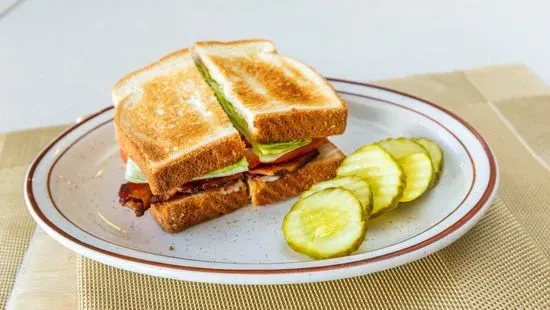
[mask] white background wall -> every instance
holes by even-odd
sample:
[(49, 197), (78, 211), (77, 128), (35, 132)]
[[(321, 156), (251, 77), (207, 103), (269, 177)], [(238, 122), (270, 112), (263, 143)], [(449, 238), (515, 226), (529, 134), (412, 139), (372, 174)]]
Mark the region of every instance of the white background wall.
[[(421, 73), (466, 69), (476, 66), (507, 63), (524, 63), (550, 83), (550, 0), (509, 1), (505, 0), (444, 0), (294, 1), (290, 0), (266, 1), (111, 1), (27, 0), (0, 18), (0, 131), (18, 129), (70, 122), (80, 115), (88, 114), (110, 104), (110, 87), (124, 73), (148, 63), (173, 50), (188, 46), (194, 41), (209, 39), (225, 40), (255, 37), (271, 38), (277, 45), (280, 51), (303, 60), (326, 75), (368, 81)], [(0, 0), (0, 12), (7, 7), (16, 0)]]

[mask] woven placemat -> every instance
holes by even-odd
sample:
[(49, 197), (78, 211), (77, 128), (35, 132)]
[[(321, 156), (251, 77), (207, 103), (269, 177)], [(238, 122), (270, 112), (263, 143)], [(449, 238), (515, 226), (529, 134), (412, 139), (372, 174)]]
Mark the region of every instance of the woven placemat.
[[(250, 286), (204, 284), (170, 280), (146, 276), (115, 269), (82, 257), (77, 258), (79, 308), (90, 309), (378, 309), (412, 308), (423, 309), (461, 308), (470, 309), (484, 308), (489, 309), (515, 308), (528, 309), (550, 309), (550, 212), (548, 208), (550, 201), (550, 123), (550, 89), (523, 66), (503, 66), (493, 68), (406, 78), (379, 83), (438, 103), (456, 112), (476, 127), (490, 143), (497, 156), (501, 170), (501, 181), (499, 193), (488, 213), (470, 232), (447, 248), (426, 258), (401, 267), (371, 275), (338, 281), (300, 285)], [(3, 309), (35, 225), (25, 209), (22, 194), (22, 182), (26, 168), (36, 153), (60, 131), (62, 127), (0, 134), (0, 174), (3, 184), (0, 189), (0, 302)]]
[(0, 309), (4, 309), (18, 270), (35, 227), (35, 223), (27, 211), (22, 193), (24, 176), (28, 165), (37, 153), (61, 131), (61, 127), (51, 127), (38, 131), (34, 130), (15, 132), (8, 135), (0, 135), (0, 181), (2, 185), (0, 189), (0, 294)]
[(379, 83), (435, 102), (457, 113), (477, 128), (489, 142), (497, 156), (501, 171), (501, 183), (499, 193), (488, 213), (470, 232), (447, 248), (426, 258), (404, 266), (371, 275), (330, 282), (295, 285), (255, 286), (205, 284), (162, 279), (119, 270), (81, 257), (77, 260), (79, 301), (81, 308), (88, 309), (396, 309), (440, 309), (444, 308), (469, 309), (550, 309), (550, 172), (547, 164), (550, 157), (550, 89), (523, 66), (505, 66), (471, 71), (412, 77)]

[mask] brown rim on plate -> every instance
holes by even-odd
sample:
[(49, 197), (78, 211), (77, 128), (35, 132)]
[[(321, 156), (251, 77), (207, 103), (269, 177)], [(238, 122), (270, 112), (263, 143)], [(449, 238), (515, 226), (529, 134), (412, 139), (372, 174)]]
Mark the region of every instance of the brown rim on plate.
[[(323, 266), (294, 268), (268, 269), (228, 269), (184, 266), (158, 262), (133, 257), (116, 253), (87, 244), (65, 232), (50, 221), (41, 211), (34, 197), (32, 189), (32, 180), (37, 166), (48, 151), (62, 138), (77, 128), (99, 115), (112, 109), (112, 106), (103, 109), (89, 116), (77, 124), (65, 130), (42, 151), (33, 162), (28, 170), (25, 185), (25, 193), (35, 214), (51, 229), (68, 240), (82, 247), (119, 259), (147, 265), (172, 269), (199, 272), (205, 272), (227, 274), (281, 274), (324, 271), (356, 266), (389, 259), (421, 249), (439, 240), (457, 230), (481, 210), (490, 198), (495, 188), (497, 180), (497, 169), (494, 157), (488, 145), (478, 132), (470, 125), (455, 114), (435, 104), (425, 100), (408, 94), (383, 87), (361, 82), (330, 78), (330, 81), (346, 83), (361, 86), (379, 89), (414, 99), (429, 105), (447, 114), (465, 126), (475, 137), (481, 145), (489, 161), (490, 174), (487, 186), (479, 200), (470, 211), (446, 229), (427, 239), (403, 249), (378, 256), (355, 261)], [(397, 105), (402, 105), (376, 98), (372, 98)], [(359, 94), (348, 93), (353, 96)], [(428, 117), (422, 113), (414, 111)], [(447, 217), (454, 212), (453, 210)], [(440, 124), (450, 132), (447, 128)], [(457, 139), (463, 145), (461, 141)]]
[[(403, 242), (405, 242), (418, 236), (438, 225), (457, 211), (463, 204), (470, 195), (473, 189), (476, 179), (475, 164), (470, 153), (461, 140), (451, 131), (438, 121), (428, 116), (408, 107), (385, 100), (369, 96), (343, 91), (339, 91), (339, 93), (364, 98), (381, 102), (387, 103), (423, 116), (429, 119), (447, 131), (456, 139), (466, 152), (470, 161), (472, 168), (472, 181), (467, 192), (457, 206), (443, 218), (436, 223), (415, 235), (401, 241), (385, 246), (388, 247), (393, 246)], [(49, 198), (55, 208), (62, 217), (71, 224), (85, 233), (91, 235), (100, 240), (107, 243), (111, 243), (112, 242), (94, 235), (75, 223), (65, 215), (57, 205), (51, 191), (51, 187), (50, 185), (52, 172), (56, 165), (71, 148), (81, 140), (97, 129), (111, 122), (114, 119), (109, 119), (95, 126), (79, 136), (76, 140), (71, 143), (58, 155), (49, 168), (47, 179), (47, 190)], [(140, 249), (134, 248), (128, 246), (118, 245), (120, 247), (131, 250), (137, 251), (143, 253), (171, 258), (175, 257), (156, 253), (148, 252)], [(214, 263), (211, 261), (200, 260), (185, 258), (177, 258), (189, 261), (199, 262)], [(278, 263), (281, 264), (295, 264), (295, 262), (289, 263)], [(245, 265), (252, 263), (241, 263)]]

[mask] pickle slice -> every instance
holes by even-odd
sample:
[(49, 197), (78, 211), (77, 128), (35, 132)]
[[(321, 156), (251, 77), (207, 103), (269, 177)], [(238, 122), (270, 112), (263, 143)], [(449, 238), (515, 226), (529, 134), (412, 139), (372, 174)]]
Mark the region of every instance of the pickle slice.
[(407, 202), (412, 201), (418, 198), (430, 188), (432, 184), (433, 175), (433, 167), (429, 156), (425, 153), (414, 153), (398, 160), (398, 162), (403, 169), (406, 175), (406, 186), (401, 199), (400, 202)]
[(417, 138), (419, 139), (414, 139), (414, 141), (424, 147), (428, 152), (431, 158), (434, 169), (434, 178), (431, 187), (435, 185), (439, 179), (442, 172), (443, 166), (443, 153), (441, 149), (438, 144), (431, 140), (426, 138)]
[(427, 150), (419, 144), (407, 138), (401, 137), (399, 138), (391, 138), (377, 142), (378, 146), (379, 145), (392, 155), (394, 158), (398, 160), (404, 157), (414, 153), (427, 153)]
[(408, 202), (416, 199), (429, 189), (432, 184), (434, 176), (434, 170), (432, 161), (427, 150), (419, 144), (407, 138), (396, 138), (383, 140), (377, 143), (392, 155), (398, 162), (402, 168), (406, 176), (406, 185), (402, 196), (399, 201), (402, 202)]
[(283, 220), (283, 233), (289, 245), (296, 251), (318, 259), (345, 256), (357, 250), (365, 238), (367, 226), (367, 215), (362, 205), (355, 195), (343, 188), (328, 188), (300, 200), (292, 207)]
[(402, 169), (393, 157), (381, 147), (375, 144), (363, 146), (351, 154), (345, 159), (337, 170), (337, 176), (357, 176), (365, 179), (368, 183), (373, 196), (373, 204), (371, 217), (375, 217), (396, 207), (402, 196), (405, 183), (405, 175)]
[(335, 188), (340, 187), (350, 191), (355, 195), (364, 207), (368, 218), (372, 211), (372, 194), (369, 187), (368, 182), (359, 177), (353, 176), (345, 176), (317, 183), (312, 186), (306, 191), (301, 195), (301, 199), (305, 198), (313, 194), (328, 188)]

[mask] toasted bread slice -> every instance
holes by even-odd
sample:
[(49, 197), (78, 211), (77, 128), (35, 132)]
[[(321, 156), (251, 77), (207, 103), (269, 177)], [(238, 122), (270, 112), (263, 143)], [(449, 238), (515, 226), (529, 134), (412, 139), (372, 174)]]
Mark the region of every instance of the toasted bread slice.
[(294, 172), (287, 173), (279, 177), (266, 176), (256, 177), (251, 177), (247, 179), (251, 199), (254, 206), (259, 206), (279, 202), (300, 194), (309, 188), (313, 184), (333, 178), (336, 174), (336, 169), (346, 156), (335, 146), (332, 143), (328, 142), (319, 148), (319, 155), (313, 160)]
[(153, 217), (163, 230), (173, 233), (179, 232), (189, 227), (221, 216), (227, 214), (247, 205), (248, 201), (248, 197), (246, 185), (241, 179), (236, 182), (221, 188), (170, 200), (166, 202), (152, 204), (150, 210)]
[(298, 139), (329, 136), (343, 133), (346, 127), (347, 107), (345, 103), (328, 82), (312, 68), (292, 58), (278, 54), (273, 43), (266, 40), (248, 40), (229, 42), (198, 42), (193, 47), (193, 57), (206, 79), (217, 93), (218, 99), (223, 96), (234, 112), (228, 113), (235, 124), (235, 113), (239, 116), (237, 128), (242, 131), (241, 127), (246, 127), (246, 133), (242, 132), (247, 138), (259, 143), (284, 142)]
[(189, 50), (185, 49), (174, 53), (146, 67), (132, 73), (122, 79), (113, 87), (112, 94), (115, 107), (114, 121), (118, 143), (122, 149), (141, 169), (145, 175), (154, 194), (160, 194), (170, 189), (185, 183), (196, 177), (237, 162), (244, 156), (244, 145), (237, 130), (233, 126), (224, 112), (218, 104), (214, 94), (210, 88), (204, 81), (194, 64)]

